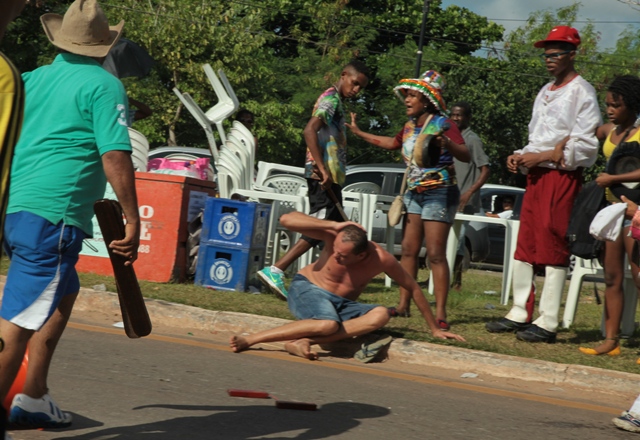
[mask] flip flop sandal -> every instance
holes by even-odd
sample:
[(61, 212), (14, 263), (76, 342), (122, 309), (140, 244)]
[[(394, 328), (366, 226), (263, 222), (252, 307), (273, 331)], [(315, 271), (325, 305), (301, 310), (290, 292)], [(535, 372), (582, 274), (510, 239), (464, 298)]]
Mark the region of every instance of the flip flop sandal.
[(363, 342), (362, 348), (355, 353), (354, 358), (361, 362), (366, 363), (373, 361), (376, 356), (380, 353), (382, 349), (390, 345), (393, 340), (393, 336), (387, 336), (368, 344)]
[(407, 311), (401, 312), (403, 313), (398, 312), (396, 307), (388, 307), (388, 312), (391, 318), (392, 317), (403, 317), (408, 318), (412, 315), (409, 314), (411, 313)]

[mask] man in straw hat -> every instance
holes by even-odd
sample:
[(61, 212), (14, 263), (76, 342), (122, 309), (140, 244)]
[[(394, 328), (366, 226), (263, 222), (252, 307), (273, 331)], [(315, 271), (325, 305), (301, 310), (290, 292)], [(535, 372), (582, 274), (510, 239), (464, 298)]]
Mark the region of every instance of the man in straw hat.
[(5, 349), (0, 355), (0, 401), (4, 400), (19, 368), (29, 342), (29, 365), (23, 391), (15, 396), (11, 405), (9, 421), (21, 425), (52, 428), (69, 426), (72, 416), (61, 411), (48, 393), (47, 376), (54, 350), (65, 328), (79, 290), (79, 282), (75, 267), (84, 238), (92, 235), (93, 202), (103, 196), (107, 179), (113, 187), (126, 215), (125, 238), (109, 244), (110, 248), (129, 259), (129, 264), (136, 260), (140, 229), (130, 143), (126, 124), (127, 100), (122, 83), (102, 68), (100, 62), (120, 37), (123, 21), (111, 28), (104, 13), (95, 0), (76, 0), (64, 15), (44, 14), (41, 19), (47, 38), (61, 51), (52, 64), (23, 75), (26, 93), (25, 116), (22, 135), (15, 149), (5, 230), (5, 246), (11, 259), (0, 314), (0, 331), (5, 341)]
[[(504, 319), (486, 324), (486, 330), (493, 333), (516, 332), (517, 339), (529, 342), (555, 343), (561, 297), (565, 284), (570, 255), (566, 235), (574, 200), (582, 186), (582, 168), (592, 166), (597, 159), (598, 142), (595, 135), (596, 129), (602, 122), (595, 89), (575, 71), (574, 62), (580, 39), (577, 29), (566, 26), (557, 26), (551, 30), (546, 39), (534, 43), (535, 47), (545, 49), (542, 55), (548, 71), (555, 79), (543, 87), (536, 98), (529, 127), (529, 143), (506, 159), (508, 168), (513, 174), (519, 170), (527, 174), (527, 184), (520, 215), (520, 226), (515, 257), (513, 283), (513, 306)], [(531, 325), (527, 304), (532, 291), (536, 267), (545, 267), (545, 280), (539, 303), (539, 316)]]

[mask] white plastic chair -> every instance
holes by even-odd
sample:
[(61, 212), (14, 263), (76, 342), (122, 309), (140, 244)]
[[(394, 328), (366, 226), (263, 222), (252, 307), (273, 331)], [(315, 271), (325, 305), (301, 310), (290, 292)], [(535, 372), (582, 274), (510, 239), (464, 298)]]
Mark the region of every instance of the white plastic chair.
[(251, 166), (255, 168), (256, 151), (255, 138), (249, 129), (240, 122), (238, 121), (233, 121), (232, 128), (229, 134), (237, 138), (251, 139), (251, 145), (245, 145), (246, 148), (250, 148), (249, 152), (251, 157)]
[[(585, 278), (586, 277), (604, 278), (604, 269), (596, 259), (590, 260), (585, 260), (576, 256), (575, 266), (573, 270), (565, 303), (565, 307), (562, 322), (562, 327), (569, 328), (573, 322), (578, 304), (580, 291)], [(625, 258), (625, 278), (623, 282), (623, 293), (624, 297), (623, 314), (621, 322), (621, 335), (628, 337), (632, 336), (635, 330), (635, 318), (637, 303), (638, 292), (627, 260)], [(604, 312), (603, 314), (603, 327), (604, 325)]]
[(224, 164), (228, 168), (234, 171), (239, 177), (239, 182), (238, 189), (251, 189), (245, 186), (246, 184), (245, 171), (240, 159), (227, 148), (223, 147), (220, 151), (220, 156), (217, 164)]
[(174, 87), (173, 90), (176, 95), (187, 109), (201, 126), (204, 130), (208, 141), (210, 151), (215, 162), (217, 163), (218, 159), (218, 151), (210, 122), (202, 110), (188, 93), (183, 93), (178, 89)]
[(265, 188), (275, 188), (279, 193), (286, 194), (306, 196), (307, 192), (307, 180), (299, 176), (282, 174), (280, 175), (274, 175), (266, 179), (263, 183), (262, 187), (255, 187), (255, 189), (262, 190)]
[(264, 186), (264, 181), (269, 177), (273, 175), (280, 174), (287, 174), (296, 175), (302, 177), (304, 176), (304, 168), (267, 162), (259, 161), (258, 164), (258, 170), (254, 184), (254, 186), (258, 188)]
[(253, 157), (255, 156), (255, 140), (253, 136), (247, 137), (241, 132), (233, 128), (229, 133), (228, 138), (242, 147)]
[(237, 156), (241, 163), (245, 171), (245, 188), (250, 189), (252, 183), (251, 181), (253, 177), (252, 174), (253, 174), (252, 167), (250, 167), (249, 162), (250, 160), (247, 152), (236, 144), (227, 139), (224, 145), (224, 148), (232, 153)]
[(224, 145), (232, 145), (238, 150), (242, 152), (245, 159), (244, 163), (247, 170), (250, 170), (249, 176), (250, 180), (250, 183), (253, 183), (255, 177), (254, 160), (252, 151), (251, 151), (230, 132)]
[(381, 190), (380, 186), (374, 183), (370, 182), (357, 182), (351, 184), (344, 187), (342, 191), (345, 192), (355, 192), (373, 194), (380, 194)]
[[(303, 177), (292, 175), (281, 174), (279, 175), (274, 175), (265, 180), (262, 186), (258, 187), (254, 187), (256, 191), (280, 194), (306, 198), (307, 192), (307, 181)], [(294, 237), (299, 236), (296, 234), (291, 234), (282, 227), (275, 225), (273, 232), (269, 237), (268, 248), (266, 258), (273, 263), (277, 260), (277, 253), (281, 236), (284, 232), (289, 236), (290, 241), (294, 241)], [(291, 203), (273, 203), (272, 210), (274, 214), (273, 218), (277, 220), (284, 214), (296, 210), (296, 206)], [(309, 263), (313, 251), (311, 251), (304, 255), (299, 263), (301, 267)]]
[(150, 149), (148, 141), (144, 135), (135, 129), (129, 127), (128, 130), (130, 140), (132, 148), (131, 158), (133, 163), (134, 169), (138, 171), (147, 171), (148, 157), (149, 149)]
[[(226, 119), (239, 109), (239, 103), (235, 94), (222, 70), (218, 71), (224, 76), (225, 81), (225, 85), (222, 84), (209, 64), (204, 64), (203, 69), (211, 84), (218, 99), (218, 101), (215, 105), (205, 112), (206, 117), (211, 123), (216, 125), (222, 142), (226, 142), (226, 135), (224, 131), (223, 122)], [(228, 91), (231, 90), (231, 96)]]
[[(513, 263), (520, 223), (519, 220), (504, 219), (485, 216), (457, 213), (449, 234), (447, 245), (447, 258), (449, 265), (451, 277), (453, 272), (458, 245), (461, 226), (463, 221), (499, 224), (505, 226), (505, 235), (503, 261), (503, 273), (501, 293), (501, 304), (507, 305), (511, 288), (513, 276)], [(430, 277), (429, 292), (433, 293), (433, 277)]]
[(237, 171), (227, 166), (227, 164), (223, 162), (218, 164), (217, 171), (218, 180), (217, 178), (218, 191), (220, 198), (230, 198), (235, 191), (241, 191), (241, 176), (237, 172)]

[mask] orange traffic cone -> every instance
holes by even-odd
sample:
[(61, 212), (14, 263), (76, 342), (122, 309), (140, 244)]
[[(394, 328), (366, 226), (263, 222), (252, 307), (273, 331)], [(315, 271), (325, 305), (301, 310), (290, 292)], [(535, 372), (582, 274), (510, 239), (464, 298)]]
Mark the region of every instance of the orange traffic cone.
[(11, 404), (15, 395), (22, 392), (26, 379), (28, 364), (29, 356), (28, 347), (27, 349), (19, 370), (17, 375), (3, 403), (3, 406), (6, 410), (8, 414)]

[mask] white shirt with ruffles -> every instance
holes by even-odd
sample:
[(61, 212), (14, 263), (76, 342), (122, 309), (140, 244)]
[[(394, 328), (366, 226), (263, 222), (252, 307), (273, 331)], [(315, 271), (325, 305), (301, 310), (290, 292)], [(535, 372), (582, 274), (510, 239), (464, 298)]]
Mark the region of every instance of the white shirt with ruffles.
[[(565, 166), (560, 169), (567, 170), (574, 170), (580, 167), (590, 167), (596, 162), (599, 144), (595, 134), (596, 128), (602, 124), (602, 120), (596, 92), (592, 85), (578, 75), (567, 84), (555, 90), (551, 90), (552, 82), (544, 86), (538, 94), (534, 103), (532, 118), (529, 124), (529, 143), (523, 148), (514, 152), (515, 154), (538, 153), (550, 151), (569, 134), (570, 138), (564, 147), (564, 156)], [(537, 166), (554, 169), (558, 168), (555, 163), (546, 161)]]

